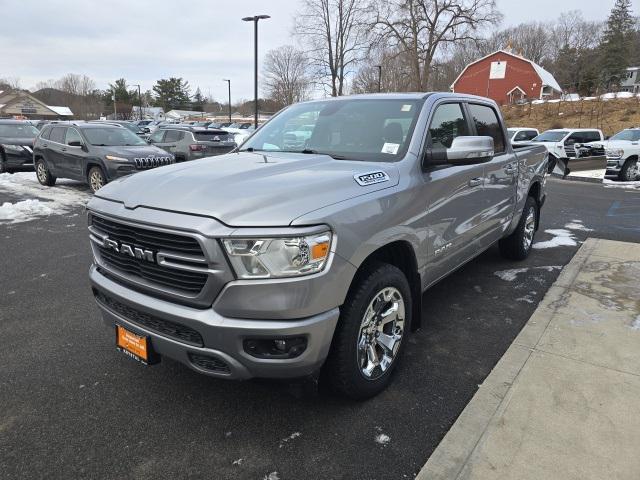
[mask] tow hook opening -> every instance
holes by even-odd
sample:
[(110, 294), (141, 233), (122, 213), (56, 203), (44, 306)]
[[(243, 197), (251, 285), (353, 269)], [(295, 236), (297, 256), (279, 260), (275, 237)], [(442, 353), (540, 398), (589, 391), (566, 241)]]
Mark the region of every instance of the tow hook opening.
[(244, 351), (253, 357), (267, 359), (286, 359), (295, 358), (301, 355), (307, 349), (307, 338), (300, 335), (300, 337), (260, 338), (244, 339), (243, 345)]

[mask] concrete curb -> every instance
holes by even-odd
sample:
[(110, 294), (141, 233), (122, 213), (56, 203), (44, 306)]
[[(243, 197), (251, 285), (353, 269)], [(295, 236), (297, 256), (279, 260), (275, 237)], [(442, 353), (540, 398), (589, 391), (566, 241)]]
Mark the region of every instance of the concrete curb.
[[(617, 242), (589, 238), (582, 246), (570, 262), (564, 268), (527, 323), (489, 375), (416, 477), (419, 480), (454, 480), (467, 477), (476, 451), (481, 450), (487, 441), (491, 425), (495, 425), (509, 406), (514, 392), (512, 387), (520, 375), (530, 368), (530, 361), (541, 353), (536, 349), (559, 310), (566, 308), (567, 298), (571, 295), (578, 277), (594, 258), (605, 260), (624, 261), (628, 255), (623, 253), (616, 259), (601, 256), (604, 244), (616, 247)], [(625, 245), (621, 242), (620, 249)]]
[(590, 177), (573, 176), (569, 175), (570, 176), (564, 176), (560, 174), (554, 173), (550, 174), (556, 178), (563, 180), (574, 181), (578, 181), (590, 183), (603, 183), (603, 179), (596, 178)]

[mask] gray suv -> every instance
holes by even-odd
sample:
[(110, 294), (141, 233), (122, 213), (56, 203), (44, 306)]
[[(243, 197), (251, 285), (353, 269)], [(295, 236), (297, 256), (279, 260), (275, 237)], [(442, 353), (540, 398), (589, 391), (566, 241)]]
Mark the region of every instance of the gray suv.
[(237, 146), (234, 139), (234, 135), (223, 130), (215, 129), (208, 129), (204, 127), (197, 127), (185, 125), (166, 125), (157, 129), (148, 139), (149, 143), (161, 148), (175, 156), (177, 162), (181, 162), (228, 153), (233, 150)]
[[(407, 336), (421, 324), (422, 292), (496, 243), (505, 257), (519, 261), (529, 256), (545, 199), (548, 153), (543, 145), (511, 146), (497, 105), (491, 100), (468, 95), (433, 93), (429, 94), (387, 94), (332, 98), (292, 105), (263, 125), (235, 153), (201, 160), (186, 168), (180, 164), (141, 174), (104, 187), (89, 203), (89, 233), (94, 259), (89, 278), (105, 324), (115, 329), (116, 347), (130, 357), (148, 365), (168, 356), (201, 373), (219, 378), (296, 377), (316, 374), (339, 393), (356, 398), (372, 397), (387, 386), (404, 350), (408, 347)], [(286, 134), (302, 125), (312, 129), (304, 144), (291, 148)]]
[(128, 129), (120, 126), (103, 123), (85, 123), (79, 122), (70, 124), (49, 124), (44, 127), (35, 141), (33, 149), (33, 159), (38, 181), (44, 186), (53, 186), (58, 178), (68, 178), (87, 182), (94, 193), (110, 181), (123, 176), (174, 163), (174, 157), (159, 148), (151, 146)]

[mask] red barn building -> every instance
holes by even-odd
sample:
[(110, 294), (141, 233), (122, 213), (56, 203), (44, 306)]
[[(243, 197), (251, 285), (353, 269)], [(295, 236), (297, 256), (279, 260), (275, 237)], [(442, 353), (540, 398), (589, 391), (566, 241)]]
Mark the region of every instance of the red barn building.
[(467, 65), (451, 86), (452, 92), (478, 95), (491, 98), (500, 105), (510, 104), (526, 100), (559, 98), (562, 92), (560, 85), (549, 72), (537, 64), (523, 57), (504, 50), (499, 50)]

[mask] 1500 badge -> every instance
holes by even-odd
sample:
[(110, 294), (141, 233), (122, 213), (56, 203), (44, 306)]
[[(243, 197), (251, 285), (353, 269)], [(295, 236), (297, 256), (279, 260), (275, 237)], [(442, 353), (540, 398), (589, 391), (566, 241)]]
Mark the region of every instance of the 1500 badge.
[(368, 172), (363, 174), (358, 174), (354, 175), (354, 178), (357, 183), (362, 186), (366, 186), (370, 185), (389, 181), (390, 179), (386, 172), (382, 171), (376, 171), (372, 172)]

